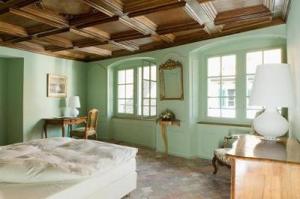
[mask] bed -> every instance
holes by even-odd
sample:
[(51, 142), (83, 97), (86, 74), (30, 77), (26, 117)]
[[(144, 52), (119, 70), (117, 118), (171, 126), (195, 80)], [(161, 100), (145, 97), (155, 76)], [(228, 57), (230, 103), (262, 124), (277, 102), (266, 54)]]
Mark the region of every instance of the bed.
[(103, 142), (88, 140), (77, 140), (70, 138), (48, 138), (21, 143), (0, 147), (0, 199), (41, 199), (45, 198), (50, 199), (60, 199), (64, 198), (81, 199), (114, 199), (121, 198), (135, 189), (137, 178), (135, 157), (137, 152), (136, 148), (127, 147)]

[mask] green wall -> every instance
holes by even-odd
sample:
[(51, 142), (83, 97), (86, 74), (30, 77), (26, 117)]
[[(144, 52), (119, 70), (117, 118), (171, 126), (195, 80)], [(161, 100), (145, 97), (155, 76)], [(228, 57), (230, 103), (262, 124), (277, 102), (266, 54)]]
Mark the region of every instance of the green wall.
[(3, 145), (11, 143), (19, 142), (23, 140), (22, 134), (23, 126), (23, 113), (22, 109), (23, 105), (23, 59), (14, 59), (0, 58), (0, 120), (0, 127), (1, 125), (0, 134), (0, 145)]
[(5, 65), (5, 61), (4, 59), (0, 59), (0, 145), (4, 145), (6, 142), (6, 104), (6, 100), (7, 82), (6, 75), (7, 71), (7, 67)]
[[(0, 139), (8, 135), (5, 139), (7, 139), (7, 143), (11, 143), (24, 140), (24, 141), (41, 137), (43, 122), (42, 118), (45, 118), (61, 116), (65, 105), (65, 99), (49, 98), (46, 96), (47, 92), (47, 73), (66, 75), (68, 79), (68, 96), (73, 95), (79, 95), (81, 102), (80, 114), (86, 114), (87, 102), (87, 91), (86, 87), (87, 83), (87, 72), (86, 68), (89, 64), (81, 62), (56, 58), (9, 48), (1, 47), (0, 50), (0, 56), (8, 59), (7, 67), (5, 74), (8, 77), (13, 76), (7, 80), (9, 89), (6, 90), (0, 94), (2, 97), (2, 93), (6, 96), (7, 101), (11, 102), (11, 106), (9, 106), (8, 116), (9, 121), (4, 121), (8, 129), (1, 133)], [(55, 127), (49, 128), (49, 136), (61, 136), (61, 130)], [(16, 115), (15, 121), (11, 118)], [(20, 101), (15, 99), (23, 99)], [(4, 113), (2, 109), (0, 113)]]
[(288, 62), (291, 66), (294, 84), (295, 96), (295, 105), (291, 110), (291, 115), (290, 113), (292, 124), (292, 131), (295, 136), (299, 139), (300, 139), (300, 122), (299, 124), (300, 118), (300, 28), (299, 24), (300, 14), (299, 9), (300, 11), (300, 1), (296, 0), (292, 0), (294, 1), (291, 1), (290, 10), (287, 23), (287, 46), (288, 58)]
[(23, 82), (23, 59), (19, 58), (13, 59), (5, 59), (7, 70), (6, 77), (7, 75), (7, 89), (6, 96), (7, 94), (6, 105), (6, 144), (9, 144), (17, 142), (21, 142), (23, 139)]
[(160, 130), (155, 121), (146, 121), (127, 119), (113, 118), (113, 68), (125, 61), (148, 58), (153, 59), (158, 65), (170, 58), (174, 58), (181, 61), (184, 67), (184, 101), (158, 101), (158, 114), (167, 108), (175, 112), (177, 118), (181, 120), (181, 125), (179, 128), (175, 127), (168, 128), (169, 146), (169, 152), (175, 155), (187, 157), (194, 157), (211, 158), (214, 149), (220, 145), (225, 135), (232, 131), (239, 132), (238, 130), (243, 130), (243, 132), (248, 129), (231, 126), (217, 126), (201, 124), (197, 124), (203, 111), (201, 105), (204, 96), (201, 95), (201, 76), (201, 67), (204, 67), (202, 63), (206, 53), (210, 51), (223, 52), (230, 50), (240, 51), (242, 49), (251, 49), (276, 46), (282, 46), (285, 50), (286, 42), (286, 36), (285, 25), (280, 25), (267, 28), (214, 39), (166, 49), (143, 53), (136, 55), (110, 59), (92, 63), (88, 68), (88, 106), (96, 106), (101, 110), (106, 112), (102, 115), (103, 119), (102, 128), (99, 136), (104, 139), (112, 138), (143, 145), (154, 148), (159, 151), (163, 151), (163, 143), (160, 134)]

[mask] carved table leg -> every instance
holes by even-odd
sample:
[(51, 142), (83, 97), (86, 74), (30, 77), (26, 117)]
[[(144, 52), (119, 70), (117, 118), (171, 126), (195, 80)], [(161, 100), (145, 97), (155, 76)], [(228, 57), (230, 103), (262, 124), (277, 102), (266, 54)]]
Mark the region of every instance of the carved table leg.
[(47, 123), (45, 123), (43, 128), (44, 130), (45, 138), (47, 138), (48, 137), (47, 132)]
[(165, 147), (165, 154), (168, 155), (168, 139), (167, 134), (166, 125), (161, 124), (160, 127), (161, 125), (161, 132)]
[(218, 170), (217, 165), (217, 159), (215, 155), (212, 160), (212, 164), (214, 168), (214, 170), (213, 174), (216, 174)]

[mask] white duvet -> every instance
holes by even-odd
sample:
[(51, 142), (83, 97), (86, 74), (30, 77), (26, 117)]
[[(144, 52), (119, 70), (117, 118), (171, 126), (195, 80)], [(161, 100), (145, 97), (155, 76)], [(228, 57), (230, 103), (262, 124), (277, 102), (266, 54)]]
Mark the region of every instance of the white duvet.
[(87, 140), (77, 140), (69, 138), (49, 138), (47, 139), (42, 139), (0, 147), (0, 182), (17, 183), (35, 183), (59, 181), (78, 180), (96, 175), (101, 175), (101, 173), (108, 171), (118, 165), (135, 157), (137, 152), (135, 148), (121, 146), (97, 141)]

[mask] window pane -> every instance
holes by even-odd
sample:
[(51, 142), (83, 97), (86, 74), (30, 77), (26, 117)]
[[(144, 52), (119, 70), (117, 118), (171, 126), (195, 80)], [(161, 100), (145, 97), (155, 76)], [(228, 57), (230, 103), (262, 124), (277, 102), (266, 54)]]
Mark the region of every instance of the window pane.
[(156, 81), (156, 77), (157, 75), (156, 71), (156, 67), (157, 66), (153, 65), (151, 67), (151, 80)]
[(125, 98), (125, 85), (118, 85), (118, 98)]
[(125, 100), (118, 100), (118, 112), (121, 113), (125, 113)]
[(254, 119), (256, 115), (256, 113), (262, 110), (262, 107), (256, 106), (250, 106), (249, 103), (249, 97), (247, 97), (247, 110), (246, 117), (249, 119)]
[(233, 77), (223, 77), (222, 80), (222, 96), (235, 96), (235, 78)]
[(126, 85), (126, 98), (133, 98), (133, 85)]
[(234, 55), (230, 55), (228, 56), (223, 56), (222, 59), (222, 76), (230, 76), (235, 75), (236, 65), (236, 56)]
[(235, 97), (225, 97), (220, 99), (221, 101), (221, 107), (222, 109), (226, 109), (230, 108), (231, 109), (235, 109), (236, 105), (235, 107)]
[(235, 118), (235, 109), (221, 109), (221, 111), (222, 117), (227, 118)]
[(152, 106), (156, 106), (156, 99), (151, 99), (151, 104)]
[(247, 78), (247, 91), (246, 95), (249, 96), (251, 95), (251, 93), (254, 81), (255, 76), (253, 75), (249, 75), (245, 78)]
[(221, 66), (220, 61), (220, 57), (212, 57), (214, 58), (209, 58), (208, 61), (208, 77), (213, 76), (220, 76), (220, 70)]
[(150, 84), (149, 80), (144, 80), (143, 83), (143, 97), (145, 98), (149, 98), (150, 96), (149, 90), (150, 92), (149, 85), (150, 87), (149, 82)]
[(133, 83), (134, 75), (134, 70), (132, 69), (128, 69), (130, 70), (126, 70), (126, 83), (128, 84), (129, 83)]
[(282, 59), (281, 58), (281, 49), (271, 49), (273, 50), (268, 50), (264, 51), (264, 62), (265, 64), (276, 63), (281, 63)]
[(126, 100), (126, 113), (132, 114), (134, 112), (133, 109), (133, 100)]
[(246, 102), (247, 100), (246, 104), (247, 102), (247, 109), (251, 109), (254, 110), (252, 109), (257, 110), (262, 110), (262, 107), (258, 106), (251, 106), (249, 105), (250, 99), (250, 97), (247, 97)]
[(129, 114), (133, 114), (133, 106), (127, 106), (126, 104), (126, 113)]
[(156, 106), (151, 106), (151, 116), (155, 116), (156, 114)]
[(121, 70), (119, 71), (118, 72), (118, 84), (125, 84), (125, 70)]
[(255, 74), (256, 72), (256, 70), (257, 66), (263, 63), (262, 58), (262, 51), (259, 51), (255, 52), (247, 53), (246, 63), (247, 73), (248, 74)]
[(151, 89), (150, 87), (151, 91), (150, 90), (151, 94), (151, 98), (156, 98), (156, 91), (157, 93), (156, 88), (156, 82), (151, 82)]
[(138, 91), (137, 95), (138, 99), (138, 108), (137, 106), (138, 111), (138, 115), (142, 115), (142, 67), (139, 67), (138, 70)]
[(145, 116), (149, 116), (149, 106), (144, 106), (143, 109), (143, 115)]
[(221, 116), (221, 112), (220, 109), (208, 109), (208, 114), (206, 114), (210, 117), (220, 117)]
[(144, 67), (143, 70), (144, 70), (143, 79), (145, 79), (149, 80), (150, 78), (150, 73), (148, 65), (147, 67)]
[(247, 111), (246, 115), (248, 119), (254, 119), (256, 115), (256, 113), (259, 111), (255, 110), (247, 110)]
[(208, 98), (208, 102), (206, 103), (208, 103), (208, 107), (209, 109), (214, 108), (214, 109), (219, 108), (220, 108), (220, 98)]
[(215, 97), (220, 96), (220, 87), (221, 79), (219, 78), (208, 78), (208, 97)]
[(144, 99), (143, 101), (144, 105), (143, 103), (144, 106), (149, 106), (150, 104), (150, 100), (148, 99)]

